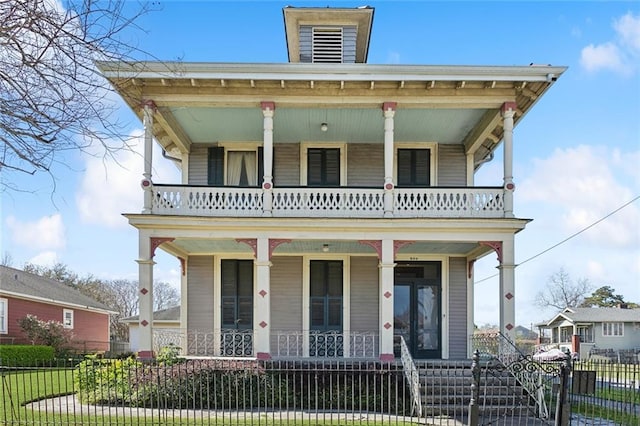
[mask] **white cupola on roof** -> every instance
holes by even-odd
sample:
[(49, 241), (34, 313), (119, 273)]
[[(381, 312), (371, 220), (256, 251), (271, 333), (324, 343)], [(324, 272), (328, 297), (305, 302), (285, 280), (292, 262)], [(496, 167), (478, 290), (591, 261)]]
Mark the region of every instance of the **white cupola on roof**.
[(362, 63), (366, 62), (373, 18), (374, 8), (367, 6), (352, 8), (296, 8), (288, 6), (283, 9), (288, 51), (289, 62), (324, 63)]

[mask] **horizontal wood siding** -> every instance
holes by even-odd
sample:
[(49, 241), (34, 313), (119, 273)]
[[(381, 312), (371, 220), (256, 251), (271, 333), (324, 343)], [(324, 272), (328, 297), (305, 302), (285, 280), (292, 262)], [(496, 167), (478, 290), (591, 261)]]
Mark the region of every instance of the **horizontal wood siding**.
[(209, 146), (205, 145), (194, 145), (191, 146), (191, 150), (189, 154), (189, 159), (188, 182), (192, 185), (208, 185), (208, 150)]
[(3, 338), (14, 338), (13, 343), (28, 344), (32, 343), (26, 337), (18, 324), (19, 320), (30, 314), (43, 321), (54, 321), (62, 323), (63, 319), (63, 309), (69, 309), (73, 311), (73, 328), (69, 329), (73, 334), (72, 347), (81, 352), (104, 351), (109, 349), (110, 330), (109, 314), (82, 310), (77, 308), (22, 299), (2, 295), (1, 297), (7, 299), (7, 334), (1, 334)]
[(213, 280), (214, 274), (213, 257), (209, 256), (190, 256), (188, 260), (187, 293), (187, 301), (188, 305), (187, 316), (187, 328), (190, 330), (198, 330), (204, 332), (213, 332), (214, 310), (214, 295)]
[(467, 263), (465, 258), (450, 258), (449, 263), (449, 359), (465, 359), (468, 357), (467, 350), (468, 339), (467, 332), (467, 275)]
[(350, 261), (351, 265), (350, 278), (351, 294), (351, 331), (370, 331), (377, 332), (379, 321), (378, 317), (379, 305), (379, 276), (378, 259), (375, 257), (352, 257)]
[(300, 186), (300, 148), (299, 144), (274, 144), (274, 159), (273, 163), (274, 171), (274, 186)]
[(280, 330), (302, 330), (302, 257), (275, 257), (272, 259), (271, 274), (271, 328), (273, 331)]
[(347, 146), (347, 182), (348, 186), (365, 186), (382, 188), (384, 181), (384, 147), (380, 144), (351, 144)]
[(466, 157), (464, 153), (464, 149), (462, 145), (440, 144), (438, 147), (438, 186), (447, 186), (462, 187), (466, 186)]

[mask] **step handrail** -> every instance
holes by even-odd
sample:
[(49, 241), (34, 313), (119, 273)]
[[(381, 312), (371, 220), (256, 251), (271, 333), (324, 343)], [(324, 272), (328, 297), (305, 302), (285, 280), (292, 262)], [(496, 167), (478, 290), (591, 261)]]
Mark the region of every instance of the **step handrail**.
[(400, 336), (401, 352), (401, 361), (403, 366), (403, 370), (408, 382), (412, 398), (412, 411), (421, 418), (422, 416), (422, 405), (419, 372), (403, 337), (404, 336)]

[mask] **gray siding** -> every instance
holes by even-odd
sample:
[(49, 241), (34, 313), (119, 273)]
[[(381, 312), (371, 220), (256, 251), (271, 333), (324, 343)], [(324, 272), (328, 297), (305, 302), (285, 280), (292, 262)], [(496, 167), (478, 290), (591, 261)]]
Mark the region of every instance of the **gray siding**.
[(209, 146), (203, 145), (199, 145), (193, 144), (189, 156), (188, 182), (192, 185), (208, 185), (208, 150)]
[(464, 153), (464, 149), (462, 145), (439, 144), (438, 149), (438, 168), (437, 172), (438, 180), (438, 186), (466, 186), (466, 157)]
[(213, 259), (211, 256), (190, 256), (188, 260), (188, 284), (187, 299), (188, 297), (187, 325), (188, 329), (212, 332), (213, 328), (214, 315), (213, 311), (214, 303), (214, 297), (213, 278), (214, 274)]
[(379, 305), (379, 276), (378, 259), (375, 257), (351, 257), (350, 281), (351, 289), (351, 331), (372, 331), (377, 332), (379, 321), (378, 317)]
[(349, 186), (366, 186), (382, 188), (384, 181), (384, 146), (380, 144), (349, 144), (347, 147), (347, 182)]
[(302, 257), (273, 257), (271, 269), (271, 330), (301, 330), (302, 326)]
[(468, 357), (467, 352), (467, 344), (468, 340), (467, 331), (467, 279), (466, 277), (467, 263), (465, 258), (450, 258), (449, 263), (449, 359), (465, 359)]
[(274, 186), (296, 186), (300, 185), (300, 144), (274, 144), (274, 159), (273, 163), (274, 171)]

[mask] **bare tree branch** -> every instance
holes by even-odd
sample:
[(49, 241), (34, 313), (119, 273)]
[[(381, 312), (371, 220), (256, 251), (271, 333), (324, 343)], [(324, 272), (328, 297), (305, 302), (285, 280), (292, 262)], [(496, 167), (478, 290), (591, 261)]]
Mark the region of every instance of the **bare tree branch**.
[(0, 1), (0, 171), (3, 176), (0, 182), (0, 191), (20, 189), (17, 183), (20, 176), (44, 172), (51, 174), (52, 165), (61, 162), (60, 153), (72, 150), (110, 156), (122, 149), (128, 149), (130, 137), (124, 126), (115, 116), (117, 110), (111, 87), (95, 66), (95, 62), (107, 60), (132, 62), (135, 55), (149, 56), (137, 48), (126, 36), (131, 37), (131, 30), (141, 30), (135, 23), (138, 18), (151, 10), (149, 4), (120, 0), (95, 1), (87, 0), (70, 0), (64, 6), (56, 0)]
[(574, 282), (565, 270), (562, 268), (550, 276), (545, 287), (542, 291), (538, 292), (534, 301), (535, 305), (542, 308), (552, 307), (561, 310), (570, 307), (578, 307), (583, 301), (586, 295), (592, 291), (593, 287), (587, 278), (581, 278)]

